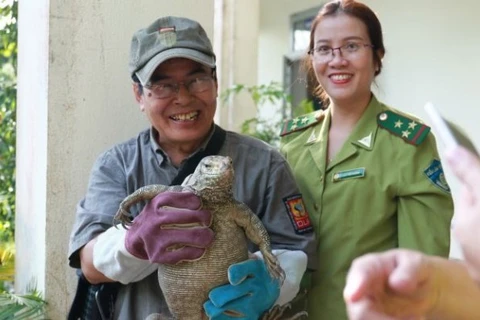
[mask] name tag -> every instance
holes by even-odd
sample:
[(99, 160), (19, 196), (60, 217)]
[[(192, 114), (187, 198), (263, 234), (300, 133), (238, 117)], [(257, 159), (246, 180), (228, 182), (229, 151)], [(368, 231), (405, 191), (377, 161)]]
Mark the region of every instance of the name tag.
[(332, 181), (335, 182), (351, 179), (357, 178), (361, 178), (365, 177), (366, 172), (365, 168), (354, 168), (356, 169), (352, 169), (338, 172), (333, 175), (333, 177)]

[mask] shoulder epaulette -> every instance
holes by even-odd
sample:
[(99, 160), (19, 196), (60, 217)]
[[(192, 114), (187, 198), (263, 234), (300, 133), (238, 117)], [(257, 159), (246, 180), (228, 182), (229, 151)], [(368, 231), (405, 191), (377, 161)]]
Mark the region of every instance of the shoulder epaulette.
[(417, 146), (422, 143), (427, 136), (430, 131), (430, 127), (413, 119), (389, 110), (381, 112), (377, 116), (377, 122), (380, 127), (397, 136), (401, 138), (406, 142), (413, 145)]
[(324, 110), (319, 110), (314, 112), (310, 113), (288, 120), (284, 121), (281, 131), (280, 136), (284, 136), (290, 133), (302, 130), (307, 128), (317, 123), (324, 118)]

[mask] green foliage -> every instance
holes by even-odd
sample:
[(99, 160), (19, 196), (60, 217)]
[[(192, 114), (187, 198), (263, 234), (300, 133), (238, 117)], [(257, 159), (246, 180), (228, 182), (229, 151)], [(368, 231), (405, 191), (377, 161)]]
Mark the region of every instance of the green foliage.
[(15, 270), (14, 266), (15, 248), (13, 240), (7, 242), (0, 242), (0, 320), (13, 320), (26, 319), (30, 320), (41, 319), (45, 319), (46, 309), (46, 302), (44, 301), (40, 292), (36, 290), (34, 284), (25, 290), (29, 293), (22, 295), (17, 295), (13, 293), (13, 283)]
[(9, 289), (5, 283), (13, 283), (14, 277), (14, 264), (15, 248), (13, 240), (7, 242), (1, 242), (0, 245), (0, 292), (5, 291)]
[[(295, 117), (307, 113), (314, 111), (313, 102), (305, 99), (297, 106), (292, 106), (291, 102), (292, 100), (290, 95), (286, 94), (281, 84), (277, 82), (272, 82), (266, 84), (251, 86), (247, 86), (240, 84), (235, 85), (229, 88), (222, 93), (221, 97), (223, 101), (227, 101), (231, 97), (246, 92), (252, 99), (257, 109), (258, 114), (261, 108), (265, 107), (266, 102), (276, 106), (280, 111), (282, 106)], [(243, 122), (241, 126), (241, 132), (248, 135), (258, 138), (276, 147), (279, 145), (279, 136), (284, 118), (278, 114), (270, 115), (267, 119), (262, 119), (257, 117), (248, 119)]]
[(25, 295), (17, 295), (5, 292), (0, 293), (0, 320), (34, 320), (45, 319), (45, 313), (46, 303), (43, 299), (41, 293), (35, 290), (29, 290), (30, 293)]
[(16, 78), (17, 56), (17, 30), (18, 2), (15, 0), (0, 0), (0, 111), (0, 242), (11, 240), (14, 236), (15, 222), (15, 154), (16, 132)]

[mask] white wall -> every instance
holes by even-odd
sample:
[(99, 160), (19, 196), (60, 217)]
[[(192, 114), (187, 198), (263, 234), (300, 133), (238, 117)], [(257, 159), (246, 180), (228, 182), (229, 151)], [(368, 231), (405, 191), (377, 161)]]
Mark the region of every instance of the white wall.
[[(450, 1), (446, 0), (364, 0), (378, 14), (383, 27), (386, 52), (382, 74), (377, 80), (378, 86), (375, 90), (380, 99), (392, 106), (417, 115), (428, 123), (423, 107), (426, 101), (433, 101), (443, 114), (462, 126), (480, 147), (480, 128), (477, 124), (480, 117), (480, 91), (477, 87), (480, 68), (477, 52), (480, 52), (480, 22), (477, 15), (480, 10), (480, 2), (473, 0)], [(282, 56), (290, 51), (290, 15), (322, 4), (322, 1), (304, 0), (261, 0), (258, 75), (258, 83), (267, 83), (273, 80), (282, 82), (283, 63)], [(446, 167), (447, 174), (455, 197), (457, 193), (457, 183)], [(454, 242), (453, 256), (460, 255)]]

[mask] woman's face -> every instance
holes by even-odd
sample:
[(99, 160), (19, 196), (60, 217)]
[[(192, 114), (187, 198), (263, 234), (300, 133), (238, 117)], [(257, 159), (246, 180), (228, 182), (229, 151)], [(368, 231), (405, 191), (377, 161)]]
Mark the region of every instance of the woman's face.
[[(370, 88), (375, 76), (375, 71), (378, 66), (374, 63), (373, 54), (374, 54), (368, 34), (366, 25), (360, 20), (354, 17), (341, 13), (336, 15), (324, 17), (314, 31), (314, 45), (312, 59), (313, 68), (317, 79), (334, 104), (345, 103), (362, 99), (369, 99), (370, 95)], [(334, 48), (333, 53), (329, 48)]]

